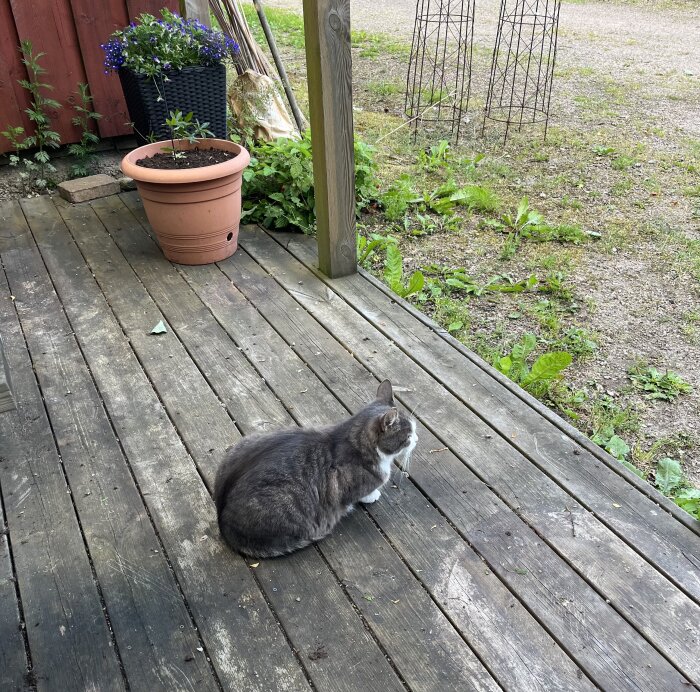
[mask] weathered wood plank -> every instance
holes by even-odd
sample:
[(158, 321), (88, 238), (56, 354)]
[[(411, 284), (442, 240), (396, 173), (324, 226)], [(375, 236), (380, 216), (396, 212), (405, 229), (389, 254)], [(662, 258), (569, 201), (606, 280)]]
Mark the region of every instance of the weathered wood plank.
[[(286, 252), (261, 230), (242, 234), (243, 246), (286, 287), (288, 291), (368, 367), (379, 376), (410, 383), (410, 387), (398, 395), (408, 409), (423, 406), (418, 417), (440, 436), (475, 475), (487, 483), (510, 508), (529, 523), (601, 593), (662, 651), (691, 677), (700, 663), (689, 652), (695, 645), (691, 622), (697, 606), (553, 483), (432, 379), (371, 325), (357, 320), (357, 313), (300, 264), (290, 261)], [(448, 516), (458, 508), (457, 503), (446, 503), (431, 495)], [(586, 598), (597, 608), (602, 607), (588, 587)], [(502, 530), (502, 517), (498, 518), (496, 525), (488, 528), (496, 535)], [(546, 578), (533, 562), (538, 580)], [(575, 522), (576, 540), (572, 540), (571, 520)], [(514, 546), (508, 545), (504, 547), (512, 559)], [(454, 469), (456, 480), (465, 474)], [(619, 565), (619, 571), (610, 569), (611, 564)], [(595, 620), (604, 620), (599, 613)]]
[(126, 3), (130, 18), (133, 20), (139, 15), (145, 12), (160, 17), (160, 10), (165, 7), (174, 12), (179, 12), (179, 0), (126, 0)]
[[(167, 363), (165, 371), (159, 372), (149, 356), (154, 340), (140, 338), (144, 315), (159, 311), (146, 289), (163, 296), (162, 283), (166, 275), (170, 277), (165, 303), (178, 303), (177, 311), (163, 311), (171, 327), (191, 350), (203, 338), (192, 326), (192, 315), (199, 313), (201, 326), (217, 327), (211, 313), (203, 314), (203, 305), (174, 267), (161, 256), (143, 262), (143, 251), (153, 250), (153, 243), (118, 197), (102, 200), (93, 204), (104, 224), (120, 244), (128, 238), (131, 242), (123, 246), (124, 253), (143, 273), (137, 276), (103, 229), (99, 230), (94, 222), (88, 227), (71, 226), (76, 240), (116, 314), (155, 384), (166, 407), (171, 400), (172, 378), (181, 379), (187, 368), (196, 368), (183, 348), (180, 356), (173, 350), (174, 358)], [(297, 589), (310, 595), (315, 590), (326, 594), (323, 607), (299, 621), (286, 621), (277, 608), (283, 595), (261, 579), (260, 583), (294, 646), (299, 649), (308, 649), (327, 619), (339, 623), (333, 635), (336, 655), (307, 668), (313, 682), (322, 689), (363, 689), (373, 680), (388, 689), (401, 690), (400, 682), (357, 617), (334, 576), (315, 551), (306, 551), (303, 558), (305, 572), (300, 573)], [(223, 330), (212, 358), (201, 358), (202, 351), (192, 352), (194, 359), (207, 376), (207, 394), (189, 386), (187, 393), (180, 393), (174, 406), (181, 410), (192, 410), (208, 395), (218, 406), (218, 400), (208, 387), (223, 392), (230, 386), (237, 387), (227, 372), (224, 382), (218, 382), (213, 374), (217, 363), (228, 364), (223, 355), (238, 350)], [(236, 432), (233, 422), (227, 418), (221, 423), (212, 418), (194, 432), (180, 424), (181, 434), (196, 460), (200, 458), (209, 461), (207, 446), (212, 437), (224, 437)], [(244, 409), (236, 412), (239, 426), (247, 431), (256, 430), (259, 417), (255, 411), (248, 419)], [(278, 420), (287, 414), (268, 389), (268, 403)], [(236, 367), (237, 374), (247, 368), (251, 377), (260, 378), (249, 363)], [(363, 668), (357, 668), (357, 656), (364, 660)], [(244, 426), (240, 420), (245, 418), (248, 425)]]
[[(46, 198), (23, 201), (24, 210), (74, 331), (142, 492), (213, 664), (224, 687), (235, 689), (263, 690), (276, 689), (294, 691), (308, 688), (305, 679), (245, 563), (230, 552), (218, 538), (213, 503), (195, 467), (122, 331), (51, 201)], [(163, 343), (159, 360), (167, 360), (173, 336)], [(146, 333), (153, 325), (147, 316), (140, 328)], [(197, 393), (197, 382), (185, 382), (184, 387), (192, 385)]]
[[(223, 305), (223, 310), (216, 310), (215, 316), (229, 332), (298, 422), (305, 424), (325, 424), (347, 414), (333, 396), (274, 332), (257, 311), (235, 288), (215, 266), (181, 268), (193, 286), (212, 296), (210, 307)], [(403, 632), (388, 634), (389, 621), (377, 623), (373, 629), (411, 689), (432, 689), (431, 683), (450, 680), (455, 684), (467, 676), (475, 687), (492, 688), (493, 682), (484, 672), (483, 668), (420, 588), (395, 555), (396, 573), (403, 574), (406, 580), (405, 608), (411, 613), (421, 613), (426, 619), (416, 621), (415, 615), (412, 631), (418, 630), (424, 623), (434, 630), (434, 641), (426, 644)], [(330, 613), (328, 604), (320, 605), (322, 583), (308, 564), (308, 558), (293, 558), (280, 563), (281, 568), (273, 572), (278, 591), (267, 592), (283, 624), (298, 621), (301, 613), (297, 602), (287, 601), (287, 595), (294, 589), (302, 600), (319, 602), (318, 612)], [(314, 637), (306, 647), (312, 657), (309, 667), (329, 665), (325, 657), (313, 654), (320, 646), (317, 639), (323, 629), (326, 649), (338, 646), (338, 635), (331, 639), (327, 625), (328, 617), (314, 622)], [(120, 245), (125, 238), (130, 250), (122, 246), (127, 258), (140, 266), (139, 257), (147, 253), (148, 238), (142, 233), (131, 233), (122, 228), (115, 235)], [(363, 546), (368, 552), (367, 559), (393, 552), (379, 535), (369, 546)], [(350, 520), (358, 525), (360, 533), (374, 534), (373, 527), (364, 515), (359, 515)], [(265, 584), (270, 571), (280, 561), (264, 561), (256, 570)], [(368, 617), (373, 613), (371, 604), (356, 593), (354, 603)], [(243, 410), (238, 413), (238, 423), (244, 431), (255, 430)], [(452, 650), (453, 656), (448, 663), (444, 661), (444, 649)], [(346, 684), (358, 685), (355, 673)], [(360, 654), (356, 644), (351, 646), (354, 655)], [(312, 584), (310, 594), (304, 586), (307, 582)], [(328, 557), (322, 542), (318, 548)], [(212, 386), (217, 387), (216, 378), (211, 378)], [(158, 267), (160, 275), (166, 267)], [(330, 593), (326, 586), (322, 593)], [(338, 657), (337, 650), (331, 658)]]
[(15, 409), (15, 404), (12, 389), (9, 367), (5, 354), (1, 335), (0, 337), (0, 413)]
[(304, 0), (303, 7), (312, 144), (318, 249), (321, 270), (329, 276), (336, 277), (356, 272), (357, 268), (355, 214), (355, 186), (352, 99), (352, 69), (350, 27), (350, 0)]
[[(357, 626), (361, 621), (337, 581), (324, 578), (324, 574), (328, 569), (315, 546), (280, 560), (261, 560), (256, 570), (261, 583), (265, 585), (271, 602), (283, 625), (290, 633), (317, 689), (348, 692), (379, 688), (399, 691), (405, 689), (396, 675), (388, 678), (384, 671), (389, 668), (383, 652), (376, 645), (367, 629)], [(307, 630), (312, 621), (311, 635), (301, 640), (292, 633)]]
[[(474, 649), (504, 687), (518, 688), (586, 689), (587, 683), (580, 670), (518, 601), (418, 491), (411, 481), (384, 489), (384, 500), (367, 508), (393, 546), (398, 548), (427, 589), (456, 626), (463, 632)], [(219, 264), (222, 270), (274, 328), (335, 395), (352, 411), (359, 409), (376, 392), (377, 380), (363, 367), (270, 276), (240, 249), (233, 258)], [(377, 578), (380, 590), (385, 576), (376, 577), (372, 569), (363, 576), (357, 573), (354, 564), (358, 554), (371, 555), (365, 547), (352, 553), (336, 553), (348, 557), (336, 566), (340, 574), (352, 573), (355, 586), (363, 579), (366, 593), (375, 593), (378, 589), (370, 582)], [(431, 458), (430, 450), (443, 446), (430, 432), (420, 426), (416, 463), (421, 464), (424, 458)], [(308, 403), (294, 408), (313, 416), (320, 400), (321, 416), (342, 415), (325, 407), (322, 394), (307, 391)], [(232, 305), (217, 300), (213, 293), (210, 304), (223, 323), (235, 329)], [(344, 537), (356, 531), (353, 523), (340, 530)], [(382, 554), (375, 551), (370, 559), (387, 563)], [(200, 294), (210, 296), (213, 292), (204, 290)], [(335, 546), (335, 538), (325, 543)], [(263, 340), (266, 344), (272, 337), (267, 335)]]
[[(219, 689), (203, 651), (202, 646), (72, 331), (52, 286), (41, 257), (26, 231), (23, 217), (13, 219), (15, 228), (25, 227), (25, 233), (19, 236), (14, 271), (8, 273), (10, 284), (22, 297), (16, 302), (23, 331), (131, 690), (166, 690), (194, 685), (197, 689)], [(33, 291), (23, 293), (22, 286), (32, 276)]]
[[(18, 409), (0, 416), (0, 480), (19, 589), (37, 684), (44, 689), (65, 690), (80, 689), (123, 690), (125, 686), (84, 545), (60, 458), (57, 452), (18, 321), (11, 301), (1, 300), (0, 305), (0, 324), (7, 346), (9, 362), (13, 372)], [(1, 261), (9, 274), (21, 269), (21, 261), (17, 250), (3, 249)], [(27, 274), (20, 289), (14, 288), (17, 302), (23, 302), (35, 289), (35, 277)], [(16, 210), (16, 202), (0, 207), (0, 223), (8, 228)]]
[(196, 19), (208, 26), (211, 24), (211, 20), (209, 12), (209, 4), (208, 0), (179, 0), (179, 4), (180, 14), (189, 19)]
[[(22, 626), (16, 589), (16, 578), (12, 566), (11, 551), (3, 507), (0, 501), (0, 689), (10, 692), (18, 692), (27, 688), (26, 679), (28, 664), (22, 632)], [(8, 291), (4, 273), (0, 270), (0, 301), (7, 302)], [(0, 451), (0, 458), (4, 455)]]
[[(219, 384), (217, 394), (235, 420), (239, 411), (245, 411), (249, 419), (253, 421), (255, 431), (260, 432), (291, 424), (292, 420), (286, 412), (277, 405), (277, 400), (267, 387), (263, 378), (252, 368), (225, 331), (212, 317), (210, 312), (190, 290), (181, 276), (164, 257), (155, 243), (148, 241), (139, 225), (116, 196), (93, 201), (92, 207), (130, 262), (173, 327), (179, 329), (180, 337), (193, 358), (203, 364), (202, 371), (207, 378), (214, 376)], [(196, 420), (193, 425), (188, 418), (182, 422), (184, 435), (191, 441), (203, 437), (202, 447), (195, 450), (197, 458), (213, 447), (211, 463), (207, 464), (206, 474), (212, 478), (224, 449), (240, 437), (233, 427), (216, 446)], [(134, 313), (129, 327), (143, 332), (142, 325), (132, 321), (151, 307), (151, 302), (143, 292), (138, 292), (138, 311), (134, 310), (133, 296), (117, 297), (125, 314)], [(211, 421), (214, 430), (225, 429), (229, 425), (224, 411), (210, 412), (205, 419)], [(94, 215), (85, 209), (72, 211), (88, 226), (94, 222)], [(109, 277), (110, 283), (116, 286), (121, 280), (121, 273), (114, 268)], [(150, 336), (141, 336), (142, 348), (153, 347), (154, 341)], [(153, 358), (155, 366), (160, 361), (157, 350)], [(173, 370), (166, 362), (164, 372)], [(183, 396), (174, 396), (174, 402), (181, 400)], [(153, 319), (162, 319), (152, 311)]]
[[(487, 373), (475, 365), (434, 332), (408, 312), (395, 300), (380, 291), (358, 274), (333, 284), (338, 293), (407, 354), (425, 368), (453, 394), (482, 416), (496, 429), (507, 435), (510, 442), (544, 472), (565, 488), (583, 505), (697, 601), (700, 601), (700, 540), (689, 539), (688, 527), (669, 514), (659, 510), (658, 503), (662, 496), (650, 487), (652, 497), (644, 495), (624, 478), (608, 469), (586, 449), (578, 448), (573, 440), (563, 438), (561, 430), (527, 405)], [(312, 263), (313, 247), (302, 239), (287, 236), (291, 251), (306, 263)]]

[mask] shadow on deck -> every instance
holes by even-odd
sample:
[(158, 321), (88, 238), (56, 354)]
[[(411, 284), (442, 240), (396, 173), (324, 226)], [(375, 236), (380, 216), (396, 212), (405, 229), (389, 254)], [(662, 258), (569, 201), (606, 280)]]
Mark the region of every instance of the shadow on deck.
[[(0, 689), (105, 690), (442, 690), (686, 690), (700, 682), (700, 542), (697, 523), (364, 274), (328, 281), (314, 270), (314, 243), (307, 238), (242, 229), (240, 251), (220, 265), (185, 267), (169, 264), (144, 230), (146, 220), (135, 193), (76, 206), (43, 197), (0, 207), (0, 325), (18, 408), (0, 415), (0, 480), (5, 531), (0, 538)], [(288, 558), (255, 562), (232, 554), (218, 537), (210, 489), (223, 450), (244, 434), (289, 425), (317, 425), (336, 421), (369, 401), (380, 379), (391, 378), (401, 403), (418, 418), (419, 441), (408, 480), (395, 477), (378, 503), (354, 512), (326, 541)], [(168, 333), (154, 337), (149, 331), (162, 319)]]

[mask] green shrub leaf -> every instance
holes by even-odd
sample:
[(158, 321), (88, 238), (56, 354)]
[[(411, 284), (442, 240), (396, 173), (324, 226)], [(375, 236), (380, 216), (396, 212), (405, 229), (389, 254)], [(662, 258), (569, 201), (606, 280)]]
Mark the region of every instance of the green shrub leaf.
[(683, 477), (681, 467), (679, 462), (673, 459), (667, 457), (660, 460), (657, 467), (656, 474), (656, 487), (665, 494), (670, 494), (681, 484)]

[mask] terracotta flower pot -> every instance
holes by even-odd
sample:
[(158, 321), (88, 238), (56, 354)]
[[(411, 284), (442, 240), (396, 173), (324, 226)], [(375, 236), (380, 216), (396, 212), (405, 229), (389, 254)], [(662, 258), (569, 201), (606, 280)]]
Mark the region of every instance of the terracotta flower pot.
[(163, 148), (172, 146), (170, 141), (147, 144), (128, 153), (121, 162), (122, 172), (135, 180), (149, 222), (157, 236), (162, 251), (169, 260), (181, 264), (195, 265), (216, 262), (231, 256), (236, 250), (240, 222), (242, 173), (251, 160), (246, 148), (228, 140), (206, 139), (198, 145), (192, 145), (186, 140), (176, 140), (177, 150), (186, 150), (199, 146), (226, 150), (237, 154), (233, 159), (210, 166), (181, 170), (147, 168), (136, 165), (136, 161), (162, 152)]

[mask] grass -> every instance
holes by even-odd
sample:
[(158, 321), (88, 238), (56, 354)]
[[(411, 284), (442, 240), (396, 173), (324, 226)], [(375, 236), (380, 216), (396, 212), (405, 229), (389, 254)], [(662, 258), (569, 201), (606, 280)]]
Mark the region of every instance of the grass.
[[(304, 49), (305, 45), (303, 17), (299, 14), (286, 10), (270, 7), (265, 7), (265, 14), (273, 31), (276, 43), (282, 47), (292, 47), (298, 49)], [(267, 45), (256, 11), (253, 4), (242, 4), (243, 11), (256, 41), (261, 46)]]
[(366, 89), (368, 93), (382, 97), (393, 96), (403, 93), (405, 87), (404, 83), (388, 81), (371, 81), (366, 84)]
[(696, 310), (687, 313), (683, 316), (683, 320), (680, 329), (683, 334), (691, 344), (697, 345), (700, 340), (700, 334), (698, 331), (700, 323), (700, 311)]
[[(291, 47), (297, 49), (304, 49), (305, 45), (304, 27), (303, 16), (292, 11), (271, 7), (265, 7), (265, 13), (274, 34), (276, 43), (281, 47)], [(388, 55), (400, 58), (406, 57), (410, 52), (410, 46), (386, 34), (351, 30), (351, 43), (353, 48), (357, 49), (361, 58), (375, 58), (381, 55)], [(242, 4), (243, 9), (246, 19), (257, 42), (261, 45), (267, 45), (254, 7), (250, 4)]]

